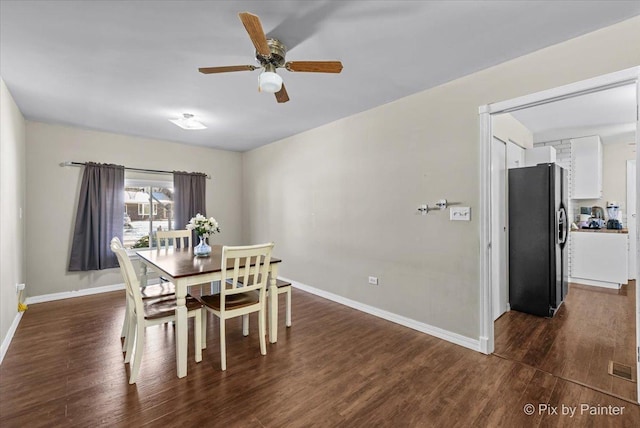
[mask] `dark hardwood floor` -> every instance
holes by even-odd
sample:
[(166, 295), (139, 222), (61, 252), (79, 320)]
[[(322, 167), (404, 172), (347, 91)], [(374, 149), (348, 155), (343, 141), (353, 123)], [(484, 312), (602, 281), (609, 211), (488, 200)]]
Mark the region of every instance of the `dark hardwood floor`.
[[(637, 427), (640, 422), (640, 406), (565, 380), (524, 363), (493, 356), (487, 356), (294, 289), (293, 294), (293, 326), (287, 330), (280, 319), (278, 343), (268, 345), (267, 356), (260, 356), (255, 316), (250, 337), (242, 337), (239, 319), (227, 323), (228, 371), (220, 372), (217, 322), (209, 315), (208, 340), (202, 363), (195, 364), (190, 341), (187, 378), (176, 378), (173, 326), (167, 325), (148, 328), (144, 355), (137, 385), (128, 385), (128, 366), (123, 363), (119, 335), (124, 312), (124, 291), (32, 305), (24, 315), (0, 369), (0, 427), (102, 426), (127, 427), (147, 426), (302, 427), (378, 427), (483, 426), (492, 427), (581, 426)], [(589, 409), (581, 411), (580, 405), (615, 406), (623, 415), (589, 415)], [(542, 405), (577, 408), (573, 417), (541, 410)], [(523, 410), (528, 402), (535, 406), (534, 414), (528, 417)]]
[(635, 322), (636, 284), (633, 280), (619, 290), (613, 290), (570, 283), (566, 300), (552, 319), (538, 317), (515, 311), (506, 312), (495, 322), (495, 354), (510, 360), (521, 362), (561, 378), (587, 385), (608, 393), (636, 402), (637, 387), (635, 383), (608, 375), (609, 360), (631, 366), (636, 373), (635, 352), (636, 341)]

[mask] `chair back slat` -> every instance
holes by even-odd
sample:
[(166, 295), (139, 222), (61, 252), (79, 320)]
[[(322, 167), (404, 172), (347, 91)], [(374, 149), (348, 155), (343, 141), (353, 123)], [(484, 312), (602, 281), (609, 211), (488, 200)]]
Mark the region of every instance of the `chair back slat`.
[(222, 311), (224, 309), (225, 296), (241, 293), (256, 291), (261, 294), (260, 300), (263, 301), (266, 290), (268, 273), (271, 259), (271, 254), (274, 243), (247, 246), (223, 247), (221, 266), (223, 274), (223, 284), (227, 280), (228, 287), (222, 287), (220, 292), (221, 296), (220, 303)]
[(190, 248), (192, 245), (192, 231), (185, 229), (184, 230), (156, 231), (157, 250), (158, 252), (162, 249), (166, 251), (171, 247), (171, 243), (173, 242), (173, 246), (177, 248)]

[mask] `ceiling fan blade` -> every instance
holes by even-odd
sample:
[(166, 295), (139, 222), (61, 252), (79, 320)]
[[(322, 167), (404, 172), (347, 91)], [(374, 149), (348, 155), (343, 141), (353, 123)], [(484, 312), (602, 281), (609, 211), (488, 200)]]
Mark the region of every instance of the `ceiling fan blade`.
[(238, 14), (258, 53), (263, 56), (267, 57), (271, 55), (271, 51), (267, 43), (267, 40), (259, 17), (247, 12), (242, 12)]
[(340, 73), (344, 67), (340, 61), (291, 61), (286, 63), (285, 62), (285, 67), (288, 71), (297, 72), (310, 72), (333, 73)]
[(240, 65), (238, 66), (233, 66), (211, 67), (206, 67), (197, 69), (204, 74), (221, 73), (227, 72), (246, 71), (252, 71), (258, 68), (252, 65)]
[(281, 90), (275, 93), (275, 97), (276, 97), (278, 103), (284, 103), (288, 101), (289, 101), (289, 97), (284, 84), (283, 84)]

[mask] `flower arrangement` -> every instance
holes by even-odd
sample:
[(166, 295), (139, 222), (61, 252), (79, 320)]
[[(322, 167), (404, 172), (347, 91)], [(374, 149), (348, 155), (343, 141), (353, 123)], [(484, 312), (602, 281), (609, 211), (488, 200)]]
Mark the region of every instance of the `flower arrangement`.
[(217, 221), (213, 217), (207, 218), (199, 213), (195, 217), (191, 218), (189, 222), (186, 226), (187, 230), (194, 230), (198, 236), (203, 237), (208, 237), (216, 233), (220, 233), (220, 229)]

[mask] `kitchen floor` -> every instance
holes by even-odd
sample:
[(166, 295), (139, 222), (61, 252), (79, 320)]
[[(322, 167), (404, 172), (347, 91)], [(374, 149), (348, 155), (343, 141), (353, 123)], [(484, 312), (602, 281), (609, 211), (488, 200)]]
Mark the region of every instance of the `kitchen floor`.
[(619, 290), (614, 290), (571, 283), (565, 301), (552, 320), (514, 311), (505, 312), (495, 323), (495, 354), (506, 359), (523, 363), (561, 378), (582, 384), (617, 397), (636, 402), (637, 384), (608, 374), (609, 361), (631, 366), (637, 379), (635, 356), (636, 337), (635, 328), (635, 305), (636, 281), (630, 281)]

